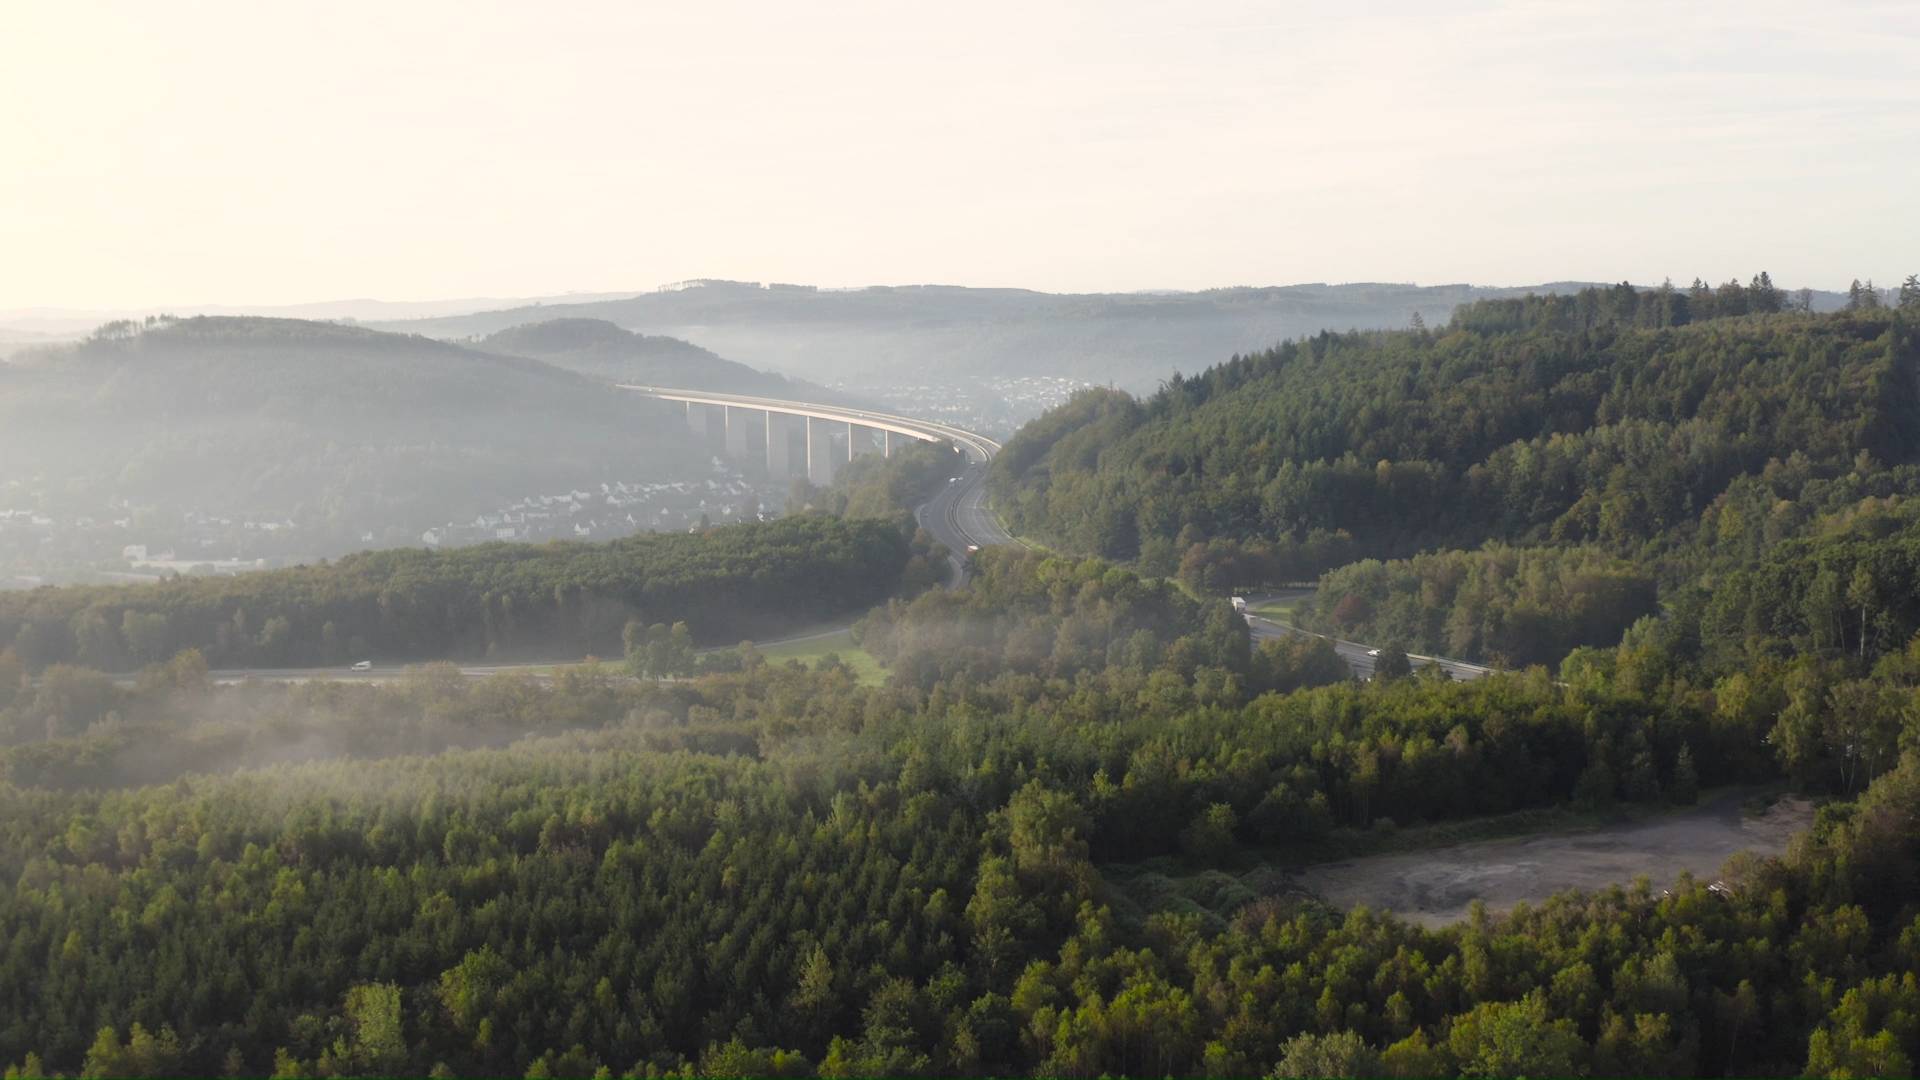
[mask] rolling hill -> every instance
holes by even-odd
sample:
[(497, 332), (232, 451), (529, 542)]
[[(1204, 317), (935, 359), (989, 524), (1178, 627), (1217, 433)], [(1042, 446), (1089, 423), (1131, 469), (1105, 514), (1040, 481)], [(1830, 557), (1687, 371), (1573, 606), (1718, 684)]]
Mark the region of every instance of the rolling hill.
[(533, 492), (564, 490), (616, 477), (670, 479), (704, 471), (706, 455), (667, 424), (646, 422), (659, 406), (610, 391), (593, 379), (540, 361), (364, 328), (290, 319), (198, 317), (184, 320), (110, 324), (81, 344), (30, 352), (0, 371), (0, 459), (8, 463), (0, 503), (28, 498), (68, 514), (146, 513), (173, 520), (186, 513), (294, 522), (332, 538), (321, 550), (357, 542), (366, 531), (437, 524)]
[(601, 380), (810, 400), (830, 400), (835, 394), (826, 388), (764, 372), (726, 359), (704, 348), (673, 337), (634, 333), (604, 319), (562, 318), (510, 327), (487, 336), (476, 344), (489, 352), (534, 358)]

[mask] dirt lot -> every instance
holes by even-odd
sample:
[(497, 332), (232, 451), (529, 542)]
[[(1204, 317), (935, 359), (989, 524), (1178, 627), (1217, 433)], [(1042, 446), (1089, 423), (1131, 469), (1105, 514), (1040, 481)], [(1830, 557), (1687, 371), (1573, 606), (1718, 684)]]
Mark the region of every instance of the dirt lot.
[(1758, 817), (1741, 812), (1746, 793), (1732, 793), (1695, 809), (1651, 820), (1579, 832), (1475, 843), (1415, 853), (1386, 855), (1308, 867), (1292, 882), (1339, 908), (1365, 904), (1429, 926), (1441, 926), (1464, 918), (1471, 900), (1482, 899), (1493, 912), (1504, 911), (1520, 901), (1536, 902), (1570, 888), (1593, 889), (1628, 883), (1644, 873), (1658, 888), (1690, 870), (1696, 877), (1712, 878), (1730, 855), (1744, 850), (1773, 855), (1784, 851), (1790, 836), (1812, 822), (1813, 805), (1801, 797), (1780, 798)]

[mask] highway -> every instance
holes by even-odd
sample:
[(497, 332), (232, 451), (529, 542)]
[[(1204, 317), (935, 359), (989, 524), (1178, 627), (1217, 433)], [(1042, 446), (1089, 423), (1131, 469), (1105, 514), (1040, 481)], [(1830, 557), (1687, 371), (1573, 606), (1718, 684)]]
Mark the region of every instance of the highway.
[[(219, 669), (208, 672), (208, 679), (218, 685), (231, 685), (252, 681), (275, 682), (302, 682), (320, 680), (345, 682), (378, 683), (393, 681), (418, 671), (428, 661), (410, 665), (379, 665), (363, 671), (355, 671), (343, 666), (321, 668)], [(517, 672), (539, 679), (551, 678), (555, 669), (584, 663), (583, 658), (502, 663), (460, 664), (456, 666), (461, 675), (474, 678)], [(845, 624), (756, 643), (765, 647), (798, 643), (839, 635), (846, 631)], [(619, 657), (601, 658), (601, 662), (617, 674), (625, 670)], [(733, 651), (737, 645), (722, 645), (698, 649), (699, 654)], [(115, 680), (129, 686), (137, 679), (137, 675), (124, 675)]]
[[(1255, 642), (1284, 637), (1290, 634), (1303, 634), (1323, 638), (1331, 642), (1335, 650), (1358, 678), (1365, 680), (1373, 677), (1375, 662), (1373, 652), (1376, 647), (1310, 631), (1286, 623), (1249, 613), (1246, 619)], [(1409, 659), (1415, 669), (1431, 665), (1438, 665), (1457, 681), (1473, 680), (1495, 673), (1496, 669), (1449, 658), (1410, 654)], [(1251, 606), (1266, 600), (1304, 595), (1297, 593), (1247, 598)]]
[[(915, 509), (916, 522), (952, 553), (954, 572), (950, 580), (956, 585), (965, 579), (967, 549), (971, 546), (983, 547), (1014, 543), (1013, 539), (987, 505), (985, 483), (992, 455), (991, 450), (976, 460), (971, 456), (953, 480), (942, 487), (931, 500)], [(992, 444), (992, 451), (997, 451), (997, 444)]]

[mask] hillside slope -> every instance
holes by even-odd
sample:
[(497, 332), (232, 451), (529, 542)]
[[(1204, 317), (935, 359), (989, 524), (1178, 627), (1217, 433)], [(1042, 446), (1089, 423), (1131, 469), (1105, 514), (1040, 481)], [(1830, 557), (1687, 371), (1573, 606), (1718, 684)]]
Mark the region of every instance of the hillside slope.
[(831, 390), (768, 373), (726, 359), (705, 348), (672, 337), (634, 333), (604, 319), (564, 318), (509, 327), (480, 340), (477, 346), (491, 352), (538, 359), (600, 380), (818, 401), (831, 396)]
[(1860, 454), (1884, 466), (1914, 462), (1920, 447), (1920, 330), (1894, 312), (1752, 315), (1681, 325), (1645, 325), (1650, 315), (1578, 314), (1616, 289), (1547, 303), (1490, 302), (1463, 310), (1448, 330), (1315, 336), (1217, 366), (1140, 401), (1113, 391), (1090, 392), (1023, 429), (995, 464), (995, 491), (1013, 526), (1080, 550), (1127, 558), (1145, 552), (1164, 561), (1205, 540), (1303, 542), (1315, 534), (1348, 533), (1344, 555), (1387, 555), (1488, 541), (1597, 543), (1622, 554), (1691, 526), (1735, 478), (1791, 457), (1828, 476), (1851, 469)]
[(706, 459), (692, 443), (644, 416), (668, 412), (546, 363), (356, 327), (283, 319), (203, 317), (138, 327), (119, 323), (77, 346), (42, 352), (0, 374), (0, 455), (11, 487), (68, 512), (103, 514), (110, 505), (170, 515), (189, 513), (297, 521), (342, 537), (388, 523), (433, 524), (531, 492), (563, 490), (616, 476), (686, 477)]

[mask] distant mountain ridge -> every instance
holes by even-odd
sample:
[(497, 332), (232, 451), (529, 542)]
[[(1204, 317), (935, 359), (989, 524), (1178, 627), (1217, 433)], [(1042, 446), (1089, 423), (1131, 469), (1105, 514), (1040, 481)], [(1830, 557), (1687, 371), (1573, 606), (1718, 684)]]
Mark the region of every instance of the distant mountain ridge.
[[(1176, 371), (1192, 372), (1317, 331), (1406, 327), (1417, 316), (1430, 325), (1442, 324), (1464, 302), (1548, 292), (1574, 293), (1587, 283), (1559, 282), (1520, 287), (1370, 283), (1227, 288), (1188, 293), (1054, 294), (1018, 289), (926, 285), (833, 290), (806, 286), (707, 281), (619, 299), (527, 307), (379, 324), (385, 328), (451, 339), (475, 338), (526, 324), (565, 318), (601, 319), (640, 333), (678, 337), (748, 365), (815, 380), (878, 383), (940, 376), (974, 378), (1050, 375), (1147, 391)], [(1822, 293), (1816, 307), (1838, 306)]]
[(234, 305), (230, 304), (184, 304), (94, 309), (43, 307), (0, 309), (0, 339), (8, 332), (68, 339), (83, 336), (102, 324), (115, 320), (136, 319), (167, 313), (177, 317), (224, 316), (362, 321), (419, 319), (506, 308), (535, 307), (550, 303), (571, 304), (613, 299), (633, 295), (629, 292), (573, 292), (544, 296), (514, 297), (473, 297), (415, 301), (400, 301), (362, 298), (283, 304)]

